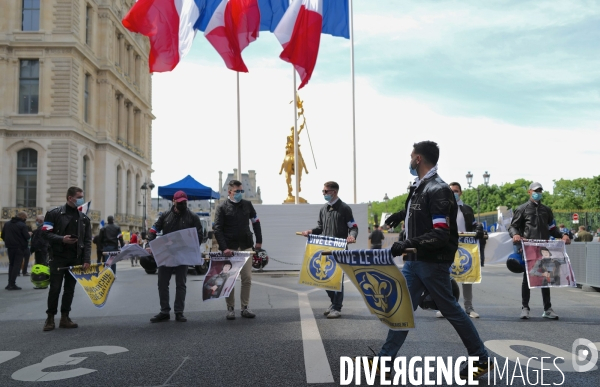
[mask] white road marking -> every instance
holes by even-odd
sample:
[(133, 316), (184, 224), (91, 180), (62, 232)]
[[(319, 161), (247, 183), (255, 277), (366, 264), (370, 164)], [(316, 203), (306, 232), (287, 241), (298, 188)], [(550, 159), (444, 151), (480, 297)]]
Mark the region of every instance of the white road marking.
[(20, 352), (16, 351), (0, 351), (0, 364), (8, 361), (20, 355)]
[(307, 294), (298, 294), (299, 307), (301, 320), (301, 325), (306, 377), (308, 384), (315, 383), (334, 383), (332, 372), (329, 363), (319, 331), (309, 299)]
[(182, 362), (179, 366), (173, 373), (164, 383), (162, 386), (170, 386), (168, 383), (171, 379), (179, 370), (188, 359), (189, 361), (189, 357), (185, 357)]

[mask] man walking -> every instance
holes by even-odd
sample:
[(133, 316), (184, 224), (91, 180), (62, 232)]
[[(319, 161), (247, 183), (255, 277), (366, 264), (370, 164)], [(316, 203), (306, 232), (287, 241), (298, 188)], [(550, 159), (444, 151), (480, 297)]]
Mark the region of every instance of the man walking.
[(368, 238), (371, 242), (371, 249), (381, 249), (382, 247), (382, 242), (384, 241), (385, 237), (381, 230), (380, 231), (379, 225), (375, 224), (374, 227), (373, 231), (371, 233)]
[[(177, 322), (186, 322), (187, 320), (183, 314), (185, 306), (186, 290), (186, 281), (188, 265), (179, 265), (174, 267), (168, 266), (158, 266), (158, 287), (161, 311), (158, 314), (149, 320), (154, 323), (170, 320), (169, 285), (172, 275), (175, 274), (176, 290), (174, 309)], [(201, 223), (198, 215), (189, 210), (187, 206), (188, 199), (187, 194), (183, 191), (177, 191), (173, 197), (173, 205), (170, 210), (163, 212), (149, 232), (148, 240), (151, 241), (157, 238), (157, 233), (162, 232), (163, 236), (178, 231), (190, 228), (196, 228), (199, 242), (201, 245), (203, 232)]]
[[(338, 183), (333, 181), (329, 181), (324, 184), (322, 192), (327, 203), (320, 210), (316, 228), (302, 232), (302, 235), (307, 237), (311, 234), (329, 236), (339, 238), (346, 239), (347, 243), (355, 243), (358, 232), (358, 228), (353, 216), (351, 208), (338, 197), (339, 187)], [(342, 283), (341, 291), (327, 291), (331, 304), (323, 314), (329, 319), (341, 318), (341, 309), (343, 305), (344, 291), (343, 278)]]
[[(529, 187), (528, 193), (530, 197), (528, 201), (517, 208), (514, 214), (509, 230), (509, 234), (513, 239), (513, 246), (515, 253), (522, 254), (521, 239), (530, 239), (547, 240), (552, 236), (558, 239), (562, 238), (566, 245), (571, 243), (569, 236), (560, 232), (556, 226), (556, 223), (551, 209), (541, 203), (543, 192), (542, 185), (538, 182), (534, 182)], [(530, 311), (529, 305), (530, 295), (530, 291), (527, 278), (527, 270), (523, 274), (522, 291), (522, 304), (521, 319), (529, 319)], [(550, 293), (550, 288), (541, 288), (544, 309), (543, 318), (556, 320), (560, 317), (553, 310), (551, 306)]]
[(18, 212), (16, 217), (13, 217), (9, 222), (5, 223), (2, 229), (1, 237), (4, 241), (6, 247), (8, 251), (9, 262), (8, 281), (8, 285), (4, 288), (7, 290), (20, 290), (23, 288), (16, 286), (16, 279), (18, 275), (25, 256), (29, 257), (30, 255), (28, 244), (30, 236), (26, 223), (27, 215), (25, 212)]
[(69, 318), (76, 282), (75, 278), (66, 270), (58, 270), (63, 267), (82, 265), (85, 270), (90, 264), (92, 238), (90, 220), (85, 214), (79, 211), (78, 207), (84, 204), (84, 194), (81, 188), (72, 186), (67, 191), (66, 197), (67, 201), (65, 205), (46, 212), (42, 229), (42, 235), (49, 243), (50, 288), (48, 298), (47, 318), (43, 330), (48, 331), (55, 329), (54, 317), (57, 312), (61, 289), (64, 279), (64, 288), (61, 306), (61, 319), (58, 328), (75, 328), (79, 326)]
[[(478, 357), (472, 377), (477, 378), (485, 374), (493, 367), (492, 363), (488, 364), (488, 353), (472, 321), (462, 309), (453, 295), (449, 271), (458, 247), (457, 214), (457, 203), (450, 188), (437, 173), (437, 164), (439, 157), (439, 148), (435, 142), (425, 141), (414, 144), (409, 165), (410, 173), (417, 178), (411, 187), (405, 206), (406, 214), (405, 225), (406, 237), (404, 241), (395, 242), (391, 249), (392, 256), (401, 256), (407, 248), (416, 248), (417, 252), (406, 254), (402, 271), (406, 279), (414, 309), (418, 306), (421, 295), (427, 289), (440, 311), (452, 325), (466, 347), (469, 356)], [(387, 339), (378, 356), (390, 356), (394, 359), (407, 337), (408, 331), (389, 330)], [(468, 379), (470, 369), (466, 363), (460, 372), (461, 379)]]
[[(114, 223), (114, 216), (107, 216), (107, 222), (108, 222), (106, 226), (100, 230), (100, 245), (102, 245), (103, 252), (111, 252), (119, 250), (119, 244), (121, 248), (124, 246), (124, 242), (121, 229), (118, 225)], [(116, 275), (116, 263), (111, 265), (112, 270)], [(105, 262), (111, 257), (109, 256), (103, 256), (102, 261)]]
[[(260, 221), (251, 202), (241, 198), (244, 192), (241, 181), (231, 180), (228, 185), (228, 198), (216, 209), (215, 220), (213, 227), (214, 235), (218, 242), (219, 249), (226, 256), (232, 256), (234, 250), (243, 251), (250, 251), (262, 248), (262, 234)], [(255, 314), (249, 308), (252, 273), (252, 260), (250, 257), (240, 271), (241, 283), (240, 297), (241, 301), (241, 316), (247, 318), (254, 318)], [(226, 319), (231, 320), (235, 319), (235, 288), (226, 299), (227, 310)], [(254, 242), (253, 235), (249, 228), (251, 222), (257, 242)]]

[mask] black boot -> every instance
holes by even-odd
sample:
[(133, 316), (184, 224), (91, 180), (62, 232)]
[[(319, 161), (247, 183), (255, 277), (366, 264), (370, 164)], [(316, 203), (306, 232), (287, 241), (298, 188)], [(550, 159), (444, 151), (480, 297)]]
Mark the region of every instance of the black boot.
[(43, 328), (43, 331), (50, 331), (54, 329), (55, 329), (54, 315), (49, 313), (46, 315), (48, 316), (45, 322), (45, 324)]
[(74, 323), (69, 317), (68, 313), (61, 313), (61, 319), (59, 324), (59, 328), (77, 328), (78, 326), (78, 324)]

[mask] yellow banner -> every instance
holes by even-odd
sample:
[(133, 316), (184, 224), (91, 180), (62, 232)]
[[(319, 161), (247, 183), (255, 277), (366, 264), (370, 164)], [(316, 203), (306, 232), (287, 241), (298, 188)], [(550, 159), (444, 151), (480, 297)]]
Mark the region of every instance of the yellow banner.
[(345, 239), (310, 234), (308, 238), (306, 246), (303, 264), (302, 268), (300, 272), (299, 284), (322, 288), (327, 290), (340, 291), (342, 282), (342, 271), (336, 263), (332, 256), (321, 255), (321, 251), (345, 250), (347, 243)]
[(460, 236), (458, 249), (456, 253), (454, 262), (450, 268), (450, 274), (457, 282), (471, 284), (481, 282), (481, 275), (480, 252), (479, 240), (473, 237)]
[(111, 287), (115, 280), (115, 275), (110, 267), (105, 267), (104, 264), (92, 264), (89, 268), (84, 270), (82, 266), (72, 267), (69, 271), (82, 287), (92, 302), (96, 307), (101, 308), (105, 305)]
[(334, 251), (333, 255), (336, 261), (361, 294), (370, 312), (378, 317), (381, 322), (392, 330), (405, 330), (415, 328), (414, 316), (412, 302), (405, 278), (393, 261), (390, 250), (355, 250), (351, 251)]

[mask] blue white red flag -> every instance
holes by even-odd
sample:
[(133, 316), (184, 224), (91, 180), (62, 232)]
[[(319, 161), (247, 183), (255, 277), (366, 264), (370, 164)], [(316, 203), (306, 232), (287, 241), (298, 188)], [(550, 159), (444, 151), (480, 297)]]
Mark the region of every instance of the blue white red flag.
[(322, 0), (295, 0), (287, 10), (274, 32), (276, 36), (283, 48), (280, 58), (285, 61), (293, 64), (301, 79), (300, 89), (306, 85), (310, 79), (315, 66), (318, 54), (323, 21), (323, 4)]
[(83, 213), (87, 215), (87, 214), (89, 211), (91, 205), (91, 201), (86, 202), (88, 203), (83, 204), (83, 205), (78, 207), (78, 210)]
[(257, 0), (222, 0), (220, 4), (213, 14), (205, 30), (205, 36), (221, 56), (229, 69), (240, 72), (249, 72), (242, 58), (241, 53), (250, 43), (257, 39), (259, 32), (261, 16)]

